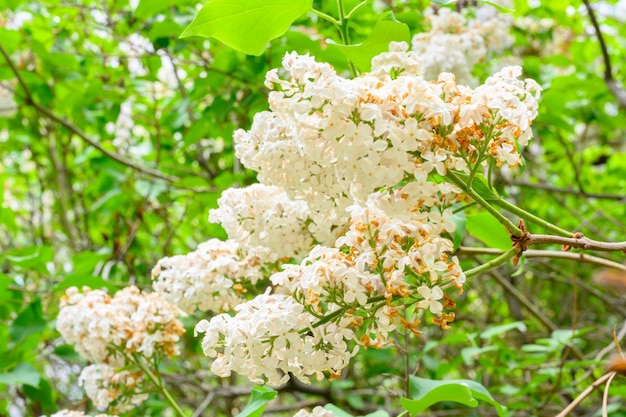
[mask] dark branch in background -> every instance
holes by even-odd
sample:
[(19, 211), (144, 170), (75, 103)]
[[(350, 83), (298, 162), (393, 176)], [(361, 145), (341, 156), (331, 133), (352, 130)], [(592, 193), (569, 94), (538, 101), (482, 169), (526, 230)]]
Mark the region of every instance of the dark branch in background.
[(75, 134), (90, 145), (97, 149), (107, 157), (121, 164), (148, 175), (170, 182), (174, 182), (178, 180), (177, 178), (153, 169), (139, 165), (114, 152), (107, 150), (97, 142), (87, 136), (87, 134), (70, 122), (57, 116), (49, 110), (34, 101), (31, 92), (29, 88), (19, 73), (17, 68), (4, 48), (0, 44), (0, 52), (4, 57), (12, 71), (15, 75), (20, 85), (24, 91), (25, 97), (25, 104), (32, 107), (49, 119), (63, 126), (71, 132)]
[(593, 26), (600, 44), (602, 54), (605, 66), (604, 79), (607, 86), (612, 95), (615, 97), (618, 103), (621, 108), (626, 108), (626, 90), (619, 86), (618, 82), (613, 77), (609, 53), (597, 19), (589, 0), (583, 0)]

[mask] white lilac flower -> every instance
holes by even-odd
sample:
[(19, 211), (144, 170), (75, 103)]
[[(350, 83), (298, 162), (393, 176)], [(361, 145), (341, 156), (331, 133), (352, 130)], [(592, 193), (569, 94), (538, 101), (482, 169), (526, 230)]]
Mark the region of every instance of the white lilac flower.
[(110, 365), (117, 368), (125, 365), (125, 354), (137, 354), (149, 358), (155, 355), (171, 357), (179, 353), (179, 349), (176, 343), (184, 332), (182, 324), (178, 318), (182, 313), (178, 308), (166, 301), (157, 293), (143, 293), (133, 285), (117, 292), (113, 297), (101, 290), (91, 290), (85, 286), (82, 293), (75, 287), (69, 288), (61, 301), (61, 308), (56, 322), (57, 328), (67, 343), (74, 346), (77, 352), (92, 362)]
[(79, 384), (84, 388), (87, 395), (91, 400), (96, 408), (103, 410), (109, 408), (121, 413), (131, 410), (136, 406), (144, 402), (149, 396), (149, 394), (141, 392), (141, 385), (144, 379), (144, 375), (141, 371), (133, 372), (126, 370), (117, 370), (107, 365), (89, 365), (82, 370), (79, 379)]
[(186, 312), (191, 313), (196, 310), (218, 312), (231, 311), (234, 307), (246, 300), (245, 295), (249, 288), (265, 279), (265, 269), (277, 261), (277, 256), (268, 248), (259, 246), (243, 247), (235, 240), (220, 241), (219, 239), (212, 239), (199, 245), (197, 250), (186, 255), (167, 257), (160, 260), (152, 271), (154, 290), (166, 299)]
[(347, 342), (355, 336), (344, 319), (338, 323), (330, 322), (314, 328), (316, 318), (304, 310), (303, 306), (287, 295), (270, 295), (267, 291), (252, 300), (236, 307), (236, 313), (233, 317), (226, 314), (217, 315), (210, 320), (202, 320), (196, 325), (195, 332), (204, 334), (202, 345), (205, 355), (215, 359), (211, 365), (211, 371), (219, 376), (226, 377), (234, 372), (247, 377), (254, 382), (276, 386), (288, 381), (289, 373), (308, 384), (311, 376), (321, 379), (325, 371), (337, 377), (358, 349), (350, 349)]
[(259, 184), (255, 184), (245, 188), (231, 188), (224, 191), (218, 202), (219, 208), (210, 211), (209, 220), (214, 223), (220, 223), (228, 234), (229, 238), (235, 240), (244, 246), (261, 246), (268, 247), (278, 258), (300, 258), (313, 247), (314, 240), (308, 229), (309, 210), (307, 204), (303, 201), (291, 200), (281, 188)]

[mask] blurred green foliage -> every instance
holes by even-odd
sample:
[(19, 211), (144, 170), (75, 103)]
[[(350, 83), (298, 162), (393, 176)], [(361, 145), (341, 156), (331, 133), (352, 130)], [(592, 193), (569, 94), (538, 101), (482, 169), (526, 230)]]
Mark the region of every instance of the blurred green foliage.
[[(401, 40), (424, 29), (425, 0), (368, 2), (352, 16), (349, 35), (353, 46), (341, 46), (341, 37), (332, 24), (301, 12), (285, 34), (274, 32), (260, 55), (246, 55), (213, 38), (179, 37), (197, 13), (195, 0), (141, 0), (136, 4), (115, 0), (47, 0), (38, 2), (0, 0), (0, 45), (7, 55), (0, 58), (0, 80), (15, 91), (15, 114), (0, 121), (0, 415), (42, 415), (75, 405), (92, 412), (76, 384), (78, 355), (60, 339), (54, 324), (60, 298), (69, 286), (107, 287), (111, 293), (131, 283), (148, 288), (152, 266), (163, 256), (187, 253), (208, 238), (225, 236), (221, 228), (206, 221), (223, 189), (255, 182), (254, 174), (241, 167), (233, 153), (232, 134), (236, 128), (249, 128), (254, 114), (267, 108), (266, 71), (279, 66), (285, 51), (308, 52), (347, 74), (349, 57), (361, 70), (387, 40)], [(459, 304), (457, 320), (450, 331), (432, 330), (395, 348), (362, 351), (342, 380), (320, 383), (317, 391), (292, 383), (277, 394), (282, 406), (331, 402), (357, 416), (385, 408), (391, 414), (398, 411), (399, 381), (405, 369), (417, 369), (417, 376), (434, 380), (469, 379), (482, 383), (513, 416), (554, 415), (603, 372), (601, 351), (613, 342), (613, 327), (621, 328), (625, 313), (626, 275), (610, 288), (597, 277), (598, 267), (558, 260), (522, 259), (520, 269), (510, 265), (473, 279)], [(525, 170), (496, 177), (497, 192), (515, 204), (563, 228), (606, 241), (626, 240), (626, 112), (606, 85), (604, 60), (585, 6), (578, 1), (532, 2), (517, 0), (514, 9), (516, 42), (507, 57), (522, 64), (526, 75), (539, 81), (545, 89), (532, 143), (525, 153)], [(166, 367), (166, 378), (186, 410), (196, 410), (213, 388), (220, 392), (204, 415), (232, 415), (244, 409), (250, 389), (236, 378), (224, 380), (211, 376), (192, 329), (199, 317), (188, 317), (182, 357)], [(617, 84), (626, 82), (626, 24), (616, 14), (598, 13)], [(497, 222), (476, 208), (468, 209), (464, 246), (507, 248)], [(430, 408), (432, 415), (492, 415), (496, 410), (488, 404), (460, 410), (458, 403), (444, 402)], [(623, 416), (625, 385), (616, 380), (611, 389), (611, 416)], [(131, 415), (159, 415), (166, 406), (156, 395)], [(314, 8), (336, 17), (336, 2), (315, 0)], [(600, 393), (582, 403), (588, 416), (600, 409)], [(459, 255), (467, 269), (490, 258), (477, 255)], [(483, 80), (489, 73), (489, 63), (480, 64), (475, 74)], [(607, 11), (617, 2), (605, 1), (599, 4)], [(16, 28), (6, 24), (23, 18), (30, 15)], [(623, 263), (623, 254), (609, 254), (612, 259)], [(25, 85), (17, 80), (8, 56)], [(345, 1), (348, 11), (359, 2)], [(448, 6), (462, 8), (463, 1)]]

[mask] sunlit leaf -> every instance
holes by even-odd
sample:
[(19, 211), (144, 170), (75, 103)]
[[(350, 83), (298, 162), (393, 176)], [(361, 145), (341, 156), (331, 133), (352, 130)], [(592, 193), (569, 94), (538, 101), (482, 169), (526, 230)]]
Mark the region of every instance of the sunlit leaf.
[(480, 401), (486, 402), (494, 406), (499, 417), (506, 416), (506, 408), (495, 400), (483, 385), (471, 380), (454, 380), (440, 381), (421, 378), (414, 376), (410, 376), (410, 390), (411, 398), (402, 398), (402, 405), (411, 415), (415, 415), (435, 404), (445, 401), (457, 402), (470, 407), (476, 407)]
[(184, 31), (180, 37), (197, 36), (212, 37), (235, 49), (251, 55), (261, 55), (266, 48), (267, 42), (284, 34), (295, 20), (311, 8), (312, 0), (241, 0), (237, 1), (225, 0), (211, 0), (199, 11), (190, 25)]
[(401, 41), (410, 42), (410, 33), (407, 25), (396, 20), (392, 13), (387, 13), (379, 19), (371, 33), (365, 41), (359, 44), (351, 45), (343, 45), (333, 44), (334, 47), (339, 49), (346, 57), (347, 59), (355, 64), (360, 71), (369, 71), (371, 68), (371, 61), (373, 57), (385, 51), (389, 51), (389, 43), (393, 41), (399, 42)]

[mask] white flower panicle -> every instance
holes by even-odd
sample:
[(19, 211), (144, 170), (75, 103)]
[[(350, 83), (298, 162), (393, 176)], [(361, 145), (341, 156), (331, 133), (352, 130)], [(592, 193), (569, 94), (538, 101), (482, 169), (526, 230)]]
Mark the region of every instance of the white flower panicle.
[(265, 269), (272, 270), (273, 266), (278, 260), (276, 254), (266, 247), (260, 246), (245, 247), (235, 240), (220, 241), (219, 239), (212, 239), (199, 245), (197, 250), (185, 255), (162, 258), (152, 271), (154, 291), (189, 314), (196, 310), (218, 312), (230, 311), (237, 305), (247, 300), (245, 295), (251, 285), (255, 285), (266, 277)]
[(202, 320), (196, 325), (195, 332), (204, 334), (202, 345), (205, 355), (215, 358), (210, 369), (218, 376), (227, 377), (233, 372), (246, 376), (254, 382), (277, 386), (287, 381), (290, 373), (305, 383), (309, 383), (311, 375), (321, 380), (325, 371), (337, 376), (357, 352), (356, 348), (351, 350), (347, 343), (355, 334), (347, 327), (351, 324), (343, 320), (338, 323), (328, 323), (315, 327), (316, 318), (305, 311), (303, 306), (287, 295), (270, 295), (269, 290), (246, 303), (238, 305), (234, 316), (223, 314), (213, 317), (210, 321)]
[(255, 184), (245, 188), (232, 188), (224, 191), (218, 202), (219, 208), (210, 211), (209, 220), (214, 223), (220, 223), (226, 231), (230, 239), (235, 240), (244, 246), (261, 246), (268, 247), (278, 258), (302, 258), (312, 247), (314, 242), (307, 223), (309, 216), (308, 205), (303, 201), (292, 201), (281, 188), (259, 184)]
[(117, 368), (125, 365), (125, 354), (137, 354), (149, 358), (155, 355), (171, 357), (179, 353), (176, 343), (184, 332), (184, 328), (178, 317), (182, 314), (180, 310), (165, 300), (158, 293), (143, 293), (133, 285), (117, 292), (113, 297), (101, 290), (94, 290), (84, 287), (82, 293), (75, 287), (69, 288), (61, 301), (61, 309), (57, 318), (57, 328), (67, 343), (74, 346), (77, 352), (89, 360), (99, 364), (107, 364)]
[[(528, 143), (541, 89), (533, 80), (522, 80), (520, 67), (506, 67), (475, 89), (457, 83), (452, 73), (435, 74), (436, 81), (428, 81), (419, 51), (408, 51), (407, 43), (392, 43), (389, 51), (372, 59), (372, 71), (352, 80), (339, 76), (329, 64), (317, 63), (313, 57), (291, 53), (285, 56), (282, 69), (267, 73), (270, 110), (256, 115), (250, 131), (235, 131), (236, 153), (246, 167), (257, 171), (261, 185), (226, 192), (210, 219), (222, 223), (232, 239), (248, 244), (265, 245), (281, 255), (308, 253), (299, 264), (288, 264), (269, 278), (275, 289), (235, 307), (235, 316), (223, 314), (197, 324), (196, 333), (203, 333), (203, 352), (214, 359), (210, 369), (221, 377), (236, 372), (256, 382), (283, 383), (292, 374), (307, 383), (312, 375), (320, 379), (325, 372), (336, 378), (360, 346), (380, 348), (390, 342), (389, 333), (400, 327), (419, 335), (420, 317), (431, 314), (433, 323), (446, 330), (454, 319), (454, 303), (446, 294), (452, 290), (462, 291), (466, 278), (453, 252), (454, 221), (450, 206), (467, 200), (460, 188), (442, 179), (452, 171), (464, 175), (478, 172), (485, 164), (514, 167), (521, 164), (520, 148)], [(452, 34), (469, 31), (465, 17), (441, 10), (432, 30)], [(487, 48), (475, 21), (467, 48)], [(305, 244), (294, 250), (299, 239), (307, 239)], [(285, 253), (275, 248), (282, 243)]]
[(141, 392), (141, 387), (145, 377), (141, 371), (132, 372), (127, 370), (117, 370), (107, 365), (98, 364), (96, 365), (89, 365), (82, 370), (79, 379), (79, 384), (84, 388), (87, 395), (98, 409), (111, 409), (121, 413), (128, 411), (139, 405), (149, 398), (149, 394)]
[[(269, 94), (270, 111), (257, 114), (250, 131), (239, 130), (235, 133), (236, 153), (246, 167), (259, 171), (258, 179), (264, 184), (282, 187), (291, 199), (306, 201), (311, 211), (311, 230), (318, 243), (329, 246), (342, 234), (349, 219), (346, 208), (356, 202), (364, 202), (372, 192), (390, 188), (403, 181), (423, 181), (424, 174), (435, 172), (444, 176), (449, 168), (466, 173), (468, 165), (485, 162), (475, 160), (477, 155), (493, 156), (498, 162), (514, 166), (520, 163), (517, 145), (525, 145), (530, 135), (530, 122), (535, 118), (539, 90), (536, 82), (518, 80), (522, 69), (508, 66), (475, 90), (457, 83), (451, 74), (441, 74), (435, 83), (415, 74), (419, 67), (415, 53), (406, 51), (406, 44), (392, 44), (393, 51), (374, 58), (372, 72), (352, 80), (341, 77), (327, 64), (317, 62), (308, 55), (287, 54), (283, 62), (285, 76), (273, 69), (267, 76), (267, 85), (280, 89)], [(487, 153), (477, 153), (485, 142), (490, 145)], [(393, 75), (385, 71), (393, 66)]]

